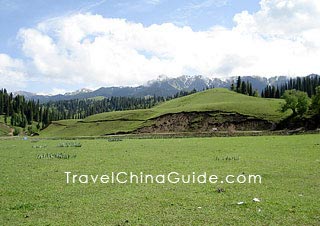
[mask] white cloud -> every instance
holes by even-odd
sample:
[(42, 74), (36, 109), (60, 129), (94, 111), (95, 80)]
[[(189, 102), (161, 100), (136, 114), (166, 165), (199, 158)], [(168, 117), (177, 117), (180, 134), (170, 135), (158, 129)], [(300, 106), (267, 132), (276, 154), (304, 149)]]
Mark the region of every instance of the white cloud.
[(145, 0), (143, 1), (147, 4), (155, 5), (159, 5), (161, 2), (161, 0)]
[(228, 0), (204, 0), (206, 1), (202, 1), (198, 3), (191, 3), (186, 7), (194, 10), (205, 8), (208, 8), (212, 6), (219, 7), (225, 6), (228, 2)]
[(249, 14), (246, 11), (236, 15), (234, 18), (238, 25), (237, 27), (243, 29), (257, 32), (262, 35), (270, 37), (273, 36), (284, 38), (300, 37), (304, 32), (313, 29), (320, 29), (320, 2), (315, 0), (260, 0), (261, 9), (257, 13)]
[(20, 60), (11, 58), (11, 57), (5, 54), (0, 54), (0, 70), (1, 86), (0, 88), (7, 88), (8, 90), (12, 90), (18, 88), (23, 88), (24, 86), (25, 81), (26, 77), (25, 76), (26, 74), (24, 73), (25, 69), (23, 62)]
[(105, 18), (99, 15), (83, 14), (73, 15), (42, 22), (34, 28), (21, 29), (19, 33), (24, 53), (29, 59), (29, 66), (33, 73), (54, 82), (96, 86), (123, 85), (134, 85), (143, 83), (160, 75), (177, 76), (184, 74), (201, 74), (209, 76), (250, 75), (272, 76), (277, 75), (306, 75), (310, 73), (320, 73), (320, 46), (319, 42), (320, 34), (320, 3), (316, 0), (261, 0), (261, 10), (253, 14), (243, 12), (234, 16), (235, 25), (232, 29), (216, 26), (206, 31), (196, 32), (188, 27), (179, 27), (169, 23), (159, 25), (143, 26), (142, 24), (129, 22), (125, 20)]

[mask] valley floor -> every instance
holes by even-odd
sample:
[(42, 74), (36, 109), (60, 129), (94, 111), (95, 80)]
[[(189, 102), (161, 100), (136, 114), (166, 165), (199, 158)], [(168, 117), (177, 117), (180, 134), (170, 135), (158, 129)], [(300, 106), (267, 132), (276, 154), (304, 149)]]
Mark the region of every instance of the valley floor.
[[(154, 139), (123, 139), (118, 137), (94, 140), (62, 140), (12, 139), (0, 140), (1, 173), (0, 178), (0, 225), (177, 225), (320, 225), (320, 187), (319, 172), (320, 134), (309, 135), (275, 136)], [(261, 175), (261, 184), (236, 183), (232, 184), (222, 183), (210, 184), (157, 183), (129, 184), (110, 183), (66, 184), (66, 172), (79, 175), (101, 175), (113, 172), (142, 172), (156, 175), (177, 172), (181, 174), (204, 173), (215, 174), (222, 178), (228, 175)]]

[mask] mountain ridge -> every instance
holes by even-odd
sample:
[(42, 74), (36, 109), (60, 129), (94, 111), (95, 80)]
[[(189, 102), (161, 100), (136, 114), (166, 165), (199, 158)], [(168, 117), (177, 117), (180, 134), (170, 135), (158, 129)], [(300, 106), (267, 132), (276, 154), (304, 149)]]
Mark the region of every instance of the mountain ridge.
[[(22, 91), (14, 92), (15, 95), (23, 95), (28, 99), (38, 100), (42, 103), (52, 101), (93, 98), (98, 96), (107, 98), (113, 96), (141, 97), (157, 95), (158, 96), (171, 96), (182, 90), (189, 91), (195, 89), (199, 91), (208, 88), (216, 87), (223, 88), (229, 88), (233, 82), (235, 83), (237, 76), (226, 78), (211, 78), (201, 75), (184, 75), (174, 78), (170, 78), (164, 75), (160, 75), (157, 79), (148, 81), (145, 85), (141, 85), (136, 87), (122, 86), (124, 87), (101, 87), (95, 90), (83, 88), (76, 91), (63, 94), (53, 95), (38, 95), (30, 92)], [(243, 76), (240, 78), (244, 81), (248, 81), (252, 84), (253, 88), (258, 90), (260, 92), (268, 85), (279, 85), (289, 80), (290, 76), (277, 76), (268, 78), (257, 76)], [(307, 76), (314, 76), (312, 74)]]

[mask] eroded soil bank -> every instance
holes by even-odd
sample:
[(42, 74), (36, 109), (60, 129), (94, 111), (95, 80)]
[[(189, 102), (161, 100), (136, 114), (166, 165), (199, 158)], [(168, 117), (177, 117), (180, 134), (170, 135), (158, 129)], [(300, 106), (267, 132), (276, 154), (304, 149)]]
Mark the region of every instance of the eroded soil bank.
[(180, 112), (182, 113), (171, 114), (167, 114), (159, 117), (152, 120), (151, 125), (139, 129), (134, 132), (137, 133), (155, 133), (178, 132), (204, 132), (227, 131), (252, 131), (271, 130), (275, 128), (274, 123), (264, 120), (236, 113), (210, 112)]

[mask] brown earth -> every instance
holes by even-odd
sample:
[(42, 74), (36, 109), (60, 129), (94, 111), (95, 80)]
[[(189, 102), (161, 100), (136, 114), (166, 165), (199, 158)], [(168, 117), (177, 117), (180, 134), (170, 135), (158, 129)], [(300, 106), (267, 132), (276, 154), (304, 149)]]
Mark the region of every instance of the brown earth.
[(211, 112), (180, 112), (182, 113), (171, 114), (167, 114), (159, 117), (152, 120), (152, 125), (141, 128), (135, 131), (137, 133), (155, 133), (178, 132), (204, 132), (227, 131), (251, 131), (270, 130), (274, 129), (275, 125), (269, 121), (235, 113)]

